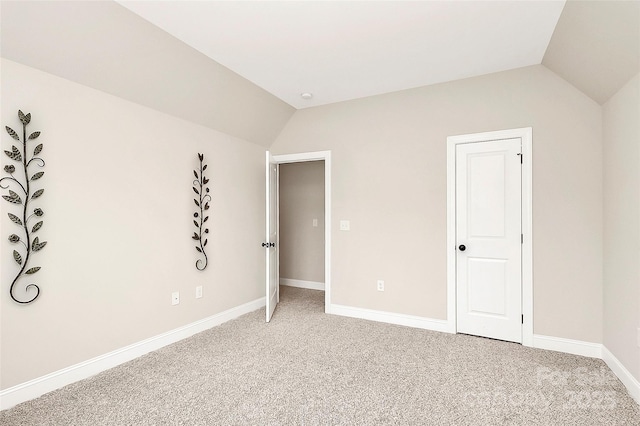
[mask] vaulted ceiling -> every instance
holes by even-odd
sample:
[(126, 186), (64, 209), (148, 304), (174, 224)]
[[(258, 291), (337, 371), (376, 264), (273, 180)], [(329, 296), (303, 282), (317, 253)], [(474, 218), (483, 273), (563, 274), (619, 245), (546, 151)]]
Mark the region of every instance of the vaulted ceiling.
[[(340, 1), (334, 2), (230, 1), (172, 2), (116, 0), (124, 6), (208, 56), (297, 108), (302, 108), (448, 81), (542, 63), (602, 104), (640, 70), (640, 1), (634, 1), (545, 1), (403, 1), (369, 2)], [(312, 93), (314, 98), (302, 99), (301, 93)]]
[[(602, 104), (640, 70), (640, 1), (435, 1), (327, 2), (305, 1), (118, 1), (1, 1), (1, 56), (115, 95), (267, 146), (296, 108), (302, 108), (469, 77), (541, 63)], [(247, 125), (247, 115), (264, 123), (253, 129)], [(305, 91), (314, 94), (309, 101), (299, 96)]]
[[(479, 1), (475, 2), (439, 1), (253, 1), (148, 2), (117, 0), (124, 6), (208, 56), (297, 108), (319, 105), (449, 81), (541, 63), (565, 1)], [(305, 100), (299, 95), (304, 92), (313, 93), (313, 99)]]
[(546, 66), (602, 105), (627, 82), (640, 71), (640, 1), (580, 1), (570, 0), (566, 4), (542, 62)]

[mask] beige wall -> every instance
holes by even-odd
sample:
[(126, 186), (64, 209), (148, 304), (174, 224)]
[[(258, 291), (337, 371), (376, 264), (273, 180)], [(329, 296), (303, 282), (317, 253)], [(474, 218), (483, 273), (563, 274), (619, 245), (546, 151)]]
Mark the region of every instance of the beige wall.
[[(44, 144), (45, 176), (39, 181), (46, 190), (36, 204), (45, 211), (43, 228), (39, 232), (41, 239), (48, 241), (47, 247), (33, 256), (33, 264), (43, 267), (33, 278), (42, 290), (39, 300), (23, 307), (10, 300), (7, 289), (18, 267), (12, 260), (13, 245), (6, 238), (18, 228), (6, 218), (12, 206), (0, 199), (1, 218), (0, 253), (2, 261), (0, 298), (2, 355), (0, 388), (4, 389), (176, 328), (264, 296), (264, 252), (259, 243), (264, 235), (264, 148), (13, 62), (2, 60), (2, 124), (18, 128), (17, 109), (33, 113), (31, 129), (43, 132), (38, 140)], [(197, 152), (204, 152), (212, 194), (208, 251), (210, 262), (204, 273), (195, 270), (196, 253), (191, 235), (193, 231), (192, 170), (198, 165)], [(180, 290), (181, 303), (171, 307), (170, 294)], [(195, 300), (195, 286), (204, 286), (204, 298)], [(1, 140), (5, 150), (12, 141), (3, 129)], [(2, 165), (10, 160), (3, 154)]]
[(636, 379), (640, 381), (640, 350), (638, 346), (638, 330), (640, 326), (640, 152), (640, 75), (637, 75), (603, 106), (604, 148), (604, 307), (604, 345), (626, 368)]
[[(33, 127), (43, 131), (46, 191), (39, 204), (47, 212), (41, 237), (50, 244), (33, 258), (43, 269), (35, 276), (44, 293), (32, 306), (18, 306), (10, 300), (6, 291), (15, 271), (7, 236), (14, 231), (7, 219), (0, 220), (3, 289), (0, 293), (1, 339), (1, 390), (189, 323), (263, 296), (264, 254), (259, 245), (264, 227), (264, 150), (259, 146), (3, 59), (2, 64), (2, 124), (17, 126), (16, 109), (33, 113)], [(534, 258), (534, 333), (602, 343), (602, 253), (603, 249), (602, 108), (542, 65), (321, 107), (297, 111), (271, 148), (274, 154), (332, 149), (333, 255), (332, 303), (434, 318), (446, 318), (446, 137), (452, 135), (533, 126)], [(196, 255), (190, 236), (192, 229), (191, 173), (197, 152), (204, 152), (209, 164), (212, 192), (210, 264), (205, 273), (194, 270)], [(633, 347), (616, 335), (616, 301), (640, 295), (613, 286), (604, 288), (607, 327), (605, 343), (632, 373)], [(605, 140), (625, 144), (618, 135), (632, 134), (623, 118), (635, 112), (629, 105), (637, 78), (605, 106)], [(607, 149), (604, 167), (608, 176), (629, 161), (613, 147)], [(608, 209), (604, 226), (615, 225), (617, 214), (628, 214)], [(170, 292), (181, 291), (182, 299), (179, 306), (169, 306)], [(339, 219), (351, 220), (351, 231), (337, 231)], [(196, 285), (204, 285), (205, 298), (197, 300), (192, 297)], [(385, 279), (385, 292), (376, 292), (375, 280)], [(0, 217), (5, 217), (10, 205), (2, 202)]]
[[(543, 66), (539, 65), (485, 76), (297, 111), (271, 147), (275, 154), (324, 150), (332, 150), (332, 303), (439, 319), (446, 319), (446, 136), (533, 126), (534, 333), (599, 343), (602, 338), (602, 119), (600, 106)], [(337, 231), (340, 219), (351, 219), (351, 231)], [(385, 279), (385, 292), (376, 291), (376, 279)]]
[[(280, 164), (280, 173), (279, 213), (280, 221), (279, 236), (280, 248), (280, 277), (291, 279), (324, 283), (324, 161), (313, 161), (300, 163)], [(313, 219), (317, 219), (317, 227), (313, 227)]]

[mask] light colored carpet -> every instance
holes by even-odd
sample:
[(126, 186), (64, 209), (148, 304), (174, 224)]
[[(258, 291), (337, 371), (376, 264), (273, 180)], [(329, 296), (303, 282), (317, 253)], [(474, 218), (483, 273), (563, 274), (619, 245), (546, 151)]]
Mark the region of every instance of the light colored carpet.
[(264, 310), (257, 311), (87, 379), (0, 413), (0, 424), (6, 426), (25, 425), (373, 425), (640, 425), (640, 408), (602, 361), (465, 335), (452, 335), (323, 314), (324, 292), (282, 287), (281, 302), (270, 325), (264, 323)]

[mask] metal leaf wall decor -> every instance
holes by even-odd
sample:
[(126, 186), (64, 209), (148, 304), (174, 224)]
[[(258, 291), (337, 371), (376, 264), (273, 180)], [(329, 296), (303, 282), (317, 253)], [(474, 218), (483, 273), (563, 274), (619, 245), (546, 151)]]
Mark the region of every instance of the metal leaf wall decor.
[[(20, 109), (17, 116), (22, 124), (22, 141), (19, 134), (10, 127), (5, 126), (7, 133), (15, 140), (22, 143), (21, 149), (12, 144), (11, 151), (5, 150), (5, 154), (18, 165), (10, 164), (4, 166), (4, 172), (9, 175), (0, 179), (0, 188), (9, 192), (1, 197), (14, 206), (22, 206), (21, 216), (8, 212), (8, 217), (15, 225), (20, 227), (19, 235), (14, 233), (8, 238), (11, 243), (24, 246), (13, 250), (13, 259), (21, 267), (10, 286), (10, 296), (16, 303), (27, 304), (32, 302), (40, 295), (40, 289), (36, 284), (30, 283), (24, 287), (24, 293), (32, 293), (31, 289), (35, 290), (35, 294), (29, 300), (20, 300), (15, 296), (16, 284), (23, 275), (31, 276), (40, 270), (39, 266), (29, 267), (32, 254), (41, 250), (47, 245), (46, 241), (39, 242), (39, 236), (32, 239), (32, 235), (41, 229), (43, 222), (40, 218), (44, 213), (42, 209), (36, 208), (30, 211), (29, 203), (43, 195), (44, 189), (33, 190), (32, 185), (44, 175), (44, 171), (31, 172), (34, 165), (41, 168), (45, 165), (44, 160), (38, 156), (43, 148), (43, 144), (38, 144), (33, 148), (32, 155), (27, 150), (27, 142), (35, 140), (40, 136), (41, 132), (37, 131), (32, 133), (27, 137), (27, 127), (31, 120), (31, 113), (25, 115)], [(24, 179), (15, 176), (19, 169), (20, 174), (24, 173)], [(36, 221), (33, 225), (28, 224), (31, 220)], [(11, 186), (19, 192), (12, 191)]]
[(197, 230), (193, 234), (192, 239), (197, 241), (196, 250), (204, 256), (204, 259), (198, 259), (195, 265), (197, 269), (201, 271), (205, 269), (208, 263), (207, 255), (205, 251), (205, 247), (208, 241), (206, 237), (210, 230), (204, 226), (209, 218), (205, 213), (210, 207), (209, 203), (211, 199), (209, 188), (205, 186), (209, 181), (203, 173), (207, 168), (207, 164), (203, 164), (204, 158), (203, 154), (198, 153), (199, 163), (200, 165), (199, 170), (194, 170), (193, 172), (196, 179), (193, 182), (193, 190), (196, 195), (194, 202), (198, 209), (194, 214), (193, 222)]

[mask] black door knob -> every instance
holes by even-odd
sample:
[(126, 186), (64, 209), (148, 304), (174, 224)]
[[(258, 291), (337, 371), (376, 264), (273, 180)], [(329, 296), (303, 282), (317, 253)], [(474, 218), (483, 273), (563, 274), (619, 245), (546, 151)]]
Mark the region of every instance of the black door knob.
[(466, 250), (466, 246), (465, 245), (461, 245), (458, 247), (460, 251), (464, 251)]

